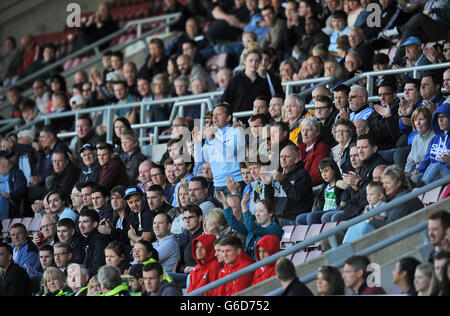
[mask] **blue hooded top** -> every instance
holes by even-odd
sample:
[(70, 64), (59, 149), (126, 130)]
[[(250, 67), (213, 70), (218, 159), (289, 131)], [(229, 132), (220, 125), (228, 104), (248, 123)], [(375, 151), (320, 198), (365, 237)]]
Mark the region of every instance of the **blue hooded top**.
[[(443, 131), (439, 128), (437, 117), (439, 113), (444, 114), (450, 121), (450, 103), (443, 103), (436, 111), (433, 116), (431, 126), (432, 124), (432, 129), (436, 136), (431, 140), (428, 150), (427, 154), (422, 162), (416, 170), (423, 173), (427, 168), (430, 164), (437, 163), (443, 163), (439, 158), (439, 156), (444, 155), (450, 152), (450, 141), (449, 132), (450, 128), (447, 128), (447, 130)], [(444, 165), (450, 170), (450, 165), (446, 164)]]

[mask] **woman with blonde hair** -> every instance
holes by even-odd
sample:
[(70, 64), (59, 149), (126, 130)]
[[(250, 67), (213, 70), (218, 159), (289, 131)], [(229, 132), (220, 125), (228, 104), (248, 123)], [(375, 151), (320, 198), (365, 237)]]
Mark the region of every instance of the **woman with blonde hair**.
[(271, 97), (270, 88), (266, 78), (261, 78), (257, 72), (261, 61), (263, 52), (256, 42), (250, 42), (247, 48), (242, 52), (241, 57), (242, 70), (237, 72), (230, 80), (222, 96), (221, 102), (226, 102), (230, 104), (232, 112), (236, 112), (252, 110), (254, 101), (257, 96), (265, 96), (269, 101)]
[(229, 225), (225, 217), (223, 210), (219, 208), (214, 208), (206, 214), (203, 223), (203, 229), (205, 234), (211, 234), (215, 235), (218, 239), (228, 235), (233, 235), (241, 239), (244, 245), (246, 241), (246, 236), (239, 233), (233, 230)]
[(437, 296), (438, 290), (439, 292), (438, 282), (434, 272), (434, 266), (429, 263), (423, 263), (416, 267), (414, 278), (414, 285), (417, 292), (417, 296)]
[(62, 271), (55, 267), (48, 267), (43, 276), (44, 282), (44, 292), (43, 296), (65, 296), (70, 290), (66, 284), (66, 275)]
[(179, 214), (174, 217), (172, 224), (171, 233), (174, 234), (181, 234), (185, 229), (185, 225), (182, 214), (181, 209), (189, 204), (190, 204), (189, 191), (189, 183), (182, 183), (178, 188), (177, 194), (178, 206), (179, 207), (175, 207), (168, 212), (171, 214)]
[(101, 291), (100, 284), (96, 275), (90, 279), (90, 280), (88, 284), (88, 289), (87, 296), (97, 296), (99, 295)]

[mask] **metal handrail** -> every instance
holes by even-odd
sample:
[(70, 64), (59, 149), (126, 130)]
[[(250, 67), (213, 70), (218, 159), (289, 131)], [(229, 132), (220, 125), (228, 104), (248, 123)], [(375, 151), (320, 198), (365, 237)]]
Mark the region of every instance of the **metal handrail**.
[(200, 295), (256, 270), (281, 258), (309, 247), (326, 238), (328, 238), (333, 249), (338, 247), (335, 235), (347, 229), (352, 226), (392, 208), (400, 205), (410, 200), (435, 188), (450, 183), (450, 176), (448, 176), (423, 187), (408, 193), (394, 200), (376, 208), (371, 211), (344, 222), (337, 226), (307, 240), (290, 247), (264, 259), (246, 267), (221, 279), (215, 281), (205, 286), (185, 295), (190, 296), (195, 296)]
[[(129, 31), (134, 25), (142, 26), (142, 24), (146, 24), (156, 22), (163, 20), (166, 20), (166, 24), (163, 28), (172, 24), (176, 22), (181, 15), (181, 13), (174, 13), (166, 15), (154, 17), (132, 21), (128, 22), (124, 27), (117, 31), (67, 56), (63, 58), (56, 61), (50, 65), (18, 81), (13, 85), (19, 86), (34, 79), (63, 64), (69, 60), (73, 59), (79, 56), (94, 50), (96, 56), (101, 58), (100, 53), (99, 46), (100, 46)], [(138, 36), (139, 39), (142, 36)]]
[[(367, 256), (372, 254), (380, 250), (390, 246), (396, 243), (417, 233), (427, 229), (428, 226), (427, 222), (423, 222), (408, 229), (396, 235), (392, 236), (387, 239), (369, 247), (358, 252), (355, 252), (354, 256)], [(306, 276), (298, 279), (305, 284), (306, 284), (314, 280), (317, 276), (317, 271)], [(278, 296), (285, 290), (282, 288), (278, 288), (264, 295), (267, 296)], [(345, 264), (345, 259), (331, 265), (336, 268), (342, 268)]]

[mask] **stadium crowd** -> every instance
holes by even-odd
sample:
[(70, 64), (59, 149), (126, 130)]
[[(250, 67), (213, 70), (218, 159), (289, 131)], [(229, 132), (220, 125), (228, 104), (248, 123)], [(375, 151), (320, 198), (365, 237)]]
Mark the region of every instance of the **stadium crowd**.
[[(7, 37), (0, 64), (0, 78), (11, 105), (2, 118), (20, 118), (31, 127), (18, 133), (10, 132), (1, 136), (0, 165), (0, 219), (32, 217), (41, 219), (40, 230), (31, 236), (23, 223), (12, 224), (0, 247), (0, 295), (82, 296), (177, 295), (192, 291), (279, 252), (284, 226), (346, 221), (450, 174), (449, 134), (450, 98), (442, 92), (450, 93), (450, 68), (419, 72), (419, 79), (412, 72), (375, 77), (372, 89), (380, 102), (370, 103), (365, 79), (349, 86), (343, 82), (365, 72), (450, 62), (450, 1), (438, 0), (376, 0), (277, 1), (263, 0), (190, 0), (187, 5), (165, 0), (165, 12), (183, 11), (180, 35), (166, 44), (156, 36), (148, 42), (149, 54), (142, 66), (124, 58), (122, 51), (105, 50), (101, 68), (75, 74), (73, 87), (68, 87), (59, 69), (33, 81), (33, 98), (22, 97), (23, 88), (13, 84), (55, 61), (55, 46), (47, 45), (41, 51), (31, 35), (22, 37), (20, 50), (14, 37)], [(437, 211), (429, 216), (428, 232), (434, 249), (426, 264), (409, 257), (399, 261), (393, 274), (394, 283), (407, 295), (449, 295), (450, 232), (448, 211)], [(214, 109), (202, 118), (199, 105), (184, 107), (184, 116), (175, 118), (170, 127), (160, 129), (162, 135), (170, 135), (166, 151), (159, 162), (141, 152), (139, 137), (130, 125), (169, 120), (173, 105), (166, 98), (216, 91), (224, 91)], [(367, 257), (352, 257), (347, 260), (342, 274), (334, 267), (320, 267), (317, 276), (317, 295), (344, 295), (346, 287), (355, 295), (385, 294), (382, 288), (366, 284), (368, 261)], [(286, 257), (204, 294), (227, 297), (276, 275), (285, 295), (313, 295), (297, 278), (293, 264)], [(417, 198), (349, 228), (341, 242), (347, 243), (423, 208), (422, 202)], [(108, 12), (108, 4), (101, 4), (96, 14), (78, 31), (77, 49), (116, 30)], [(113, 143), (105, 142), (109, 118), (95, 107), (161, 99), (161, 105), (151, 105), (141, 114), (138, 107), (121, 108), (114, 112)], [(309, 93), (299, 94), (315, 85), (309, 84), (294, 88), (293, 94), (286, 95), (282, 82), (324, 77), (334, 76), (331, 88), (317, 86)], [(42, 120), (47, 114), (91, 108), (90, 115), (80, 115), (75, 122), (70, 118), (55, 118), (45, 127)], [(213, 75), (206, 67), (207, 60), (225, 52), (228, 63)], [(368, 5), (371, 1), (381, 6), (381, 26), (370, 27)], [(233, 112), (252, 111), (252, 115), (233, 122)], [(58, 133), (76, 131), (73, 139), (58, 139)], [(450, 196), (449, 185), (442, 197)], [(149, 128), (150, 143), (155, 133)], [(198, 119), (205, 120), (201, 130)]]

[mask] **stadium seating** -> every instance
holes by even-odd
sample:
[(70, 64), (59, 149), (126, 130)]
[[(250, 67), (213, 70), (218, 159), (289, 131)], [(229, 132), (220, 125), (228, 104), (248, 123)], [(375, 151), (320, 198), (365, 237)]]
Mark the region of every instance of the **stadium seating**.
[(292, 245), (291, 238), (293, 232), (295, 228), (295, 226), (284, 226), (283, 228), (284, 232), (283, 236), (280, 242), (280, 247), (283, 249), (287, 247), (288, 245)]
[(438, 201), (442, 191), (445, 188), (443, 187), (439, 187), (425, 193), (422, 200), (422, 203), (426, 206), (430, 205)]

